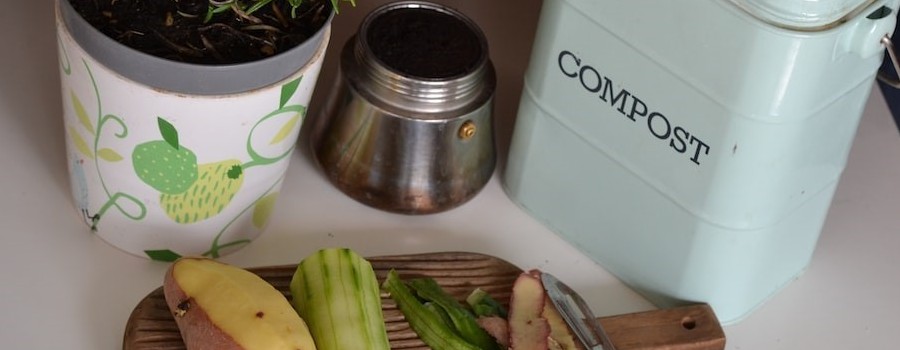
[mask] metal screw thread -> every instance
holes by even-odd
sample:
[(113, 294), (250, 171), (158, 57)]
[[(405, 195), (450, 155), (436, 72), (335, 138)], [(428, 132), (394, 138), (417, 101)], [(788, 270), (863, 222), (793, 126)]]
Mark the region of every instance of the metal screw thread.
[[(364, 21), (352, 47), (352, 59), (359, 69), (357, 73), (361, 85), (367, 86), (370, 93), (384, 103), (406, 110), (424, 113), (436, 113), (456, 110), (477, 103), (479, 98), (485, 95), (485, 89), (492, 89), (484, 83), (492, 72), (488, 57), (486, 39), (478, 27), (464, 16), (454, 10), (430, 3), (410, 1), (396, 3), (368, 16)], [(471, 70), (460, 75), (444, 78), (425, 78), (407, 75), (390, 68), (378, 59), (367, 42), (369, 25), (379, 14), (401, 8), (418, 8), (434, 10), (450, 15), (464, 22), (480, 41), (480, 57), (477, 63)]]

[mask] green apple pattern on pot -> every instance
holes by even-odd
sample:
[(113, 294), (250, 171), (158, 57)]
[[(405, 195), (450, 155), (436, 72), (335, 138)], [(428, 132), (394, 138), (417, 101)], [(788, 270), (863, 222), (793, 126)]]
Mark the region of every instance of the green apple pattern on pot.
[[(173, 223), (188, 225), (212, 218), (222, 213), (241, 190), (247, 169), (272, 164), (282, 160), (293, 152), (293, 146), (285, 147), (286, 151), (271, 157), (265, 156), (253, 147), (254, 133), (259, 126), (278, 117), (284, 122), (267, 143), (274, 145), (292, 140), (289, 136), (297, 132), (307, 109), (300, 104), (288, 105), (299, 86), (302, 76), (282, 85), (278, 108), (257, 120), (248, 133), (246, 141), (247, 162), (236, 159), (221, 159), (199, 164), (203, 157), (182, 144), (177, 127), (162, 117), (156, 117), (160, 138), (138, 144), (131, 152), (132, 167), (136, 176), (144, 184), (158, 192), (160, 208)], [(105, 179), (104, 174), (112, 171), (103, 165), (117, 163), (125, 159), (120, 152), (108, 146), (110, 138), (125, 139), (129, 137), (129, 130), (124, 118), (103, 112), (103, 99), (90, 65), (85, 59), (81, 59), (95, 98), (96, 110), (92, 117), (74, 88), (66, 88), (75, 123), (66, 120), (65, 129), (71, 145), (70, 177), (76, 204), (93, 232), (97, 231), (104, 216), (109, 215), (109, 210), (114, 209), (130, 220), (139, 221), (146, 219), (148, 206), (136, 196), (117, 190)], [(218, 259), (224, 249), (249, 243), (251, 239), (240, 239), (229, 242), (220, 241), (230, 226), (245, 214), (251, 215), (250, 223), (259, 230), (266, 226), (278, 195), (277, 186), (283, 179), (283, 173), (256, 198), (223, 224), (203, 255)], [(107, 198), (93, 213), (88, 198), (85, 175), (89, 165)], [(152, 260), (172, 261), (182, 256), (178, 252), (162, 247), (143, 251)], [(63, 73), (67, 76), (81, 72), (71, 65), (64, 45), (61, 45), (60, 65)]]
[(177, 223), (188, 224), (208, 219), (222, 212), (235, 196), (243, 182), (243, 171), (240, 161), (235, 159), (206, 164), (198, 164), (196, 155), (189, 149), (179, 144), (178, 133), (174, 126), (163, 118), (158, 118), (159, 129), (163, 139), (146, 142), (137, 146), (132, 153), (132, 160), (135, 172), (144, 183), (160, 192), (160, 205), (168, 217)]
[(160, 130), (166, 140), (151, 141), (136, 146), (132, 154), (133, 166), (138, 176), (143, 182), (164, 194), (177, 194), (185, 191), (198, 179), (198, 168), (196, 156), (192, 151), (184, 147), (179, 147), (177, 137), (172, 140), (172, 136), (166, 137), (175, 133), (173, 126), (161, 118), (158, 118)]
[[(176, 127), (162, 117), (158, 117), (158, 125), (161, 139), (148, 141), (137, 146), (131, 155), (135, 173), (144, 183), (160, 192), (160, 207), (172, 221), (181, 224), (191, 224), (217, 216), (225, 210), (242, 187), (246, 169), (276, 163), (291, 154), (293, 147), (288, 147), (286, 151), (274, 157), (265, 157), (253, 147), (254, 133), (260, 125), (273, 118), (286, 114), (290, 116), (268, 143), (272, 145), (288, 140), (288, 136), (298, 128), (306, 111), (306, 107), (301, 105), (287, 105), (300, 83), (302, 76), (282, 86), (279, 108), (258, 120), (250, 130), (246, 142), (246, 150), (250, 160), (243, 163), (237, 159), (222, 160), (198, 165), (197, 156), (180, 142), (180, 135)], [(220, 243), (221, 236), (236, 219), (252, 208), (252, 224), (258, 229), (265, 228), (277, 198), (277, 192), (271, 191), (283, 179), (279, 178), (258, 198), (249, 207), (245, 208), (219, 231), (208, 250), (201, 255), (218, 258), (222, 249), (249, 243), (248, 239)], [(169, 261), (179, 258), (180, 254), (168, 249), (144, 251), (151, 259)]]

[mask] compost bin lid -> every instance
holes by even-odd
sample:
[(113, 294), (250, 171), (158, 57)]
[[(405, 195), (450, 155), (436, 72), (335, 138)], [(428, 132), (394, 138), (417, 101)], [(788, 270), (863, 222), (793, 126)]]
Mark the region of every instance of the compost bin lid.
[(759, 19), (777, 26), (791, 29), (806, 30), (818, 30), (827, 29), (842, 23), (847, 19), (854, 16), (878, 0), (732, 0), (730, 1)]

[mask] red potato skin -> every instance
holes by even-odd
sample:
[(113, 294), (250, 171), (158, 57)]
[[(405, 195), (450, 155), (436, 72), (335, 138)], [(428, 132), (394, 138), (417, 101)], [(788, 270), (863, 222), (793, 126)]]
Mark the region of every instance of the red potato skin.
[(481, 317), (476, 320), (479, 326), (494, 338), (503, 348), (507, 348), (510, 346), (509, 341), (509, 328), (507, 319), (497, 316), (488, 316), (484, 317)]
[[(580, 347), (574, 343), (575, 336), (563, 319), (559, 312), (550, 300), (548, 296), (545, 293), (545, 302), (544, 309), (541, 316), (547, 320), (550, 330), (550, 336), (556, 343), (556, 347), (566, 350), (579, 349)], [(536, 268), (528, 271), (529, 274), (540, 280), (542, 272)]]
[(187, 350), (244, 350), (231, 337), (216, 326), (209, 318), (203, 309), (194, 304), (193, 299), (182, 290), (175, 280), (173, 274), (174, 263), (168, 270), (164, 279), (163, 289), (166, 303), (176, 322), (180, 331)]
[(542, 317), (545, 299), (545, 295), (540, 279), (529, 273), (522, 273), (514, 283), (510, 302), (509, 319), (510, 348), (514, 350), (547, 350), (550, 327), (546, 319)]

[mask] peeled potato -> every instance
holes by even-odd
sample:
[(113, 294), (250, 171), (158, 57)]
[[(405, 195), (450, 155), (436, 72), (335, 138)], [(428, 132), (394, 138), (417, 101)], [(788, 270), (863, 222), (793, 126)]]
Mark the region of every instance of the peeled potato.
[(246, 270), (205, 258), (181, 258), (171, 265), (166, 274), (163, 287), (166, 302), (176, 321), (187, 349), (192, 350), (315, 350), (315, 345), (306, 324), (294, 310), (283, 294), (258, 276)]

